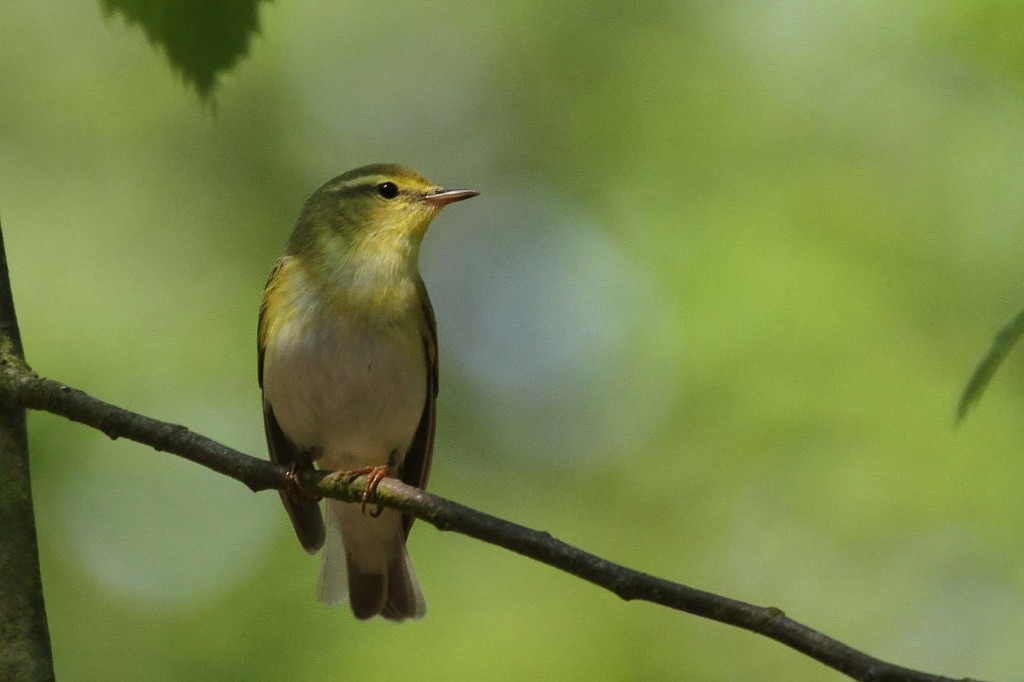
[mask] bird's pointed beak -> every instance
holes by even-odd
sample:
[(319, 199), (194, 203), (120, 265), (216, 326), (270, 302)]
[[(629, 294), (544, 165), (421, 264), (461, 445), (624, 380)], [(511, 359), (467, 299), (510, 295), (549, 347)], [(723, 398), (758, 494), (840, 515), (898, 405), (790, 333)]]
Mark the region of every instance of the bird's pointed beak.
[(443, 189), (439, 189), (427, 195), (422, 200), (432, 205), (440, 207), (477, 196), (479, 192), (473, 190), (463, 189), (453, 189), (449, 190)]

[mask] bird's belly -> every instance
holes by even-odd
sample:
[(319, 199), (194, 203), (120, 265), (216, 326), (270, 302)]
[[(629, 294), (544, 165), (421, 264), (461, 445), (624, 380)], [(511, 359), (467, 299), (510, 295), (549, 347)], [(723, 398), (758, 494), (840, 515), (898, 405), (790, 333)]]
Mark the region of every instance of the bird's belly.
[(297, 324), (283, 326), (265, 351), (264, 392), (284, 433), (300, 447), (316, 449), (324, 469), (345, 469), (384, 464), (396, 457), (403, 457), (413, 438), (422, 415), (426, 399), (427, 370), (422, 338), (415, 323), (375, 328), (343, 319), (314, 332), (302, 330)]

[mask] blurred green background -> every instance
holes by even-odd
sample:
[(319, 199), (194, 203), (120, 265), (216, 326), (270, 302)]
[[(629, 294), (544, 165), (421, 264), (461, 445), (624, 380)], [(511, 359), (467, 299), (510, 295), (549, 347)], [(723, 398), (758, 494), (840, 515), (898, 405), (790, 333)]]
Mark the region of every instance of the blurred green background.
[[(955, 399), (996, 329), (1024, 304), (1024, 71), (1024, 5), (1014, 1), (826, 2), (456, 3), (282, 2), (261, 7), (262, 35), (208, 103), (186, 88), (141, 33), (88, 1), (9, 3), (0, 11), (0, 208), (27, 357), (35, 369), (112, 402), (189, 427), (256, 456), (265, 452), (255, 373), (255, 324), (261, 288), (306, 195), (331, 176), (367, 162), (400, 161), (443, 183), (482, 190), (481, 198), (445, 212), (428, 235), (421, 261), (440, 324), (442, 387), (432, 490), (650, 573), (787, 611), (789, 615), (878, 657), (952, 676), (1019, 680), (1024, 626), (1023, 363), (1018, 348), (966, 424), (953, 430)], [(410, 624), (356, 623), (346, 608), (324, 609), (312, 597), (318, 561), (300, 551), (274, 493), (259, 494), (184, 461), (42, 414), (30, 417), (35, 501), (57, 675), (63, 680), (316, 680), (364, 678), (439, 680), (838, 680), (840, 676), (762, 637), (644, 604), (633, 604), (505, 551), (418, 524), (409, 544), (431, 608), (426, 620)]]

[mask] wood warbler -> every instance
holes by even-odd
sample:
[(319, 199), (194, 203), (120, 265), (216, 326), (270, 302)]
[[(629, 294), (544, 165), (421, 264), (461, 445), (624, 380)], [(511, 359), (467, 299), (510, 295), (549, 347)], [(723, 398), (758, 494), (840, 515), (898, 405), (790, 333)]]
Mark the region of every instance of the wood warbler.
[(472, 190), (445, 190), (402, 166), (380, 164), (354, 169), (323, 184), (304, 204), (285, 252), (275, 265), (263, 294), (258, 329), (258, 378), (262, 389), (265, 430), (271, 460), (289, 467), (293, 474), (316, 463), (345, 477), (369, 476), (362, 506), (331, 499), (327, 504), (325, 528), (318, 501), (302, 493), (296, 484), (280, 492), (302, 546), (312, 554), (325, 545), (317, 592), (320, 600), (330, 605), (348, 598), (357, 619), (379, 616), (397, 621), (424, 615), (425, 601), (404, 545), (414, 519), (389, 508), (366, 513), (380, 479), (389, 474), (421, 489), (427, 484), (434, 437), (438, 368), (435, 317), (417, 265), (420, 246), (429, 224), (445, 205), (478, 195)]

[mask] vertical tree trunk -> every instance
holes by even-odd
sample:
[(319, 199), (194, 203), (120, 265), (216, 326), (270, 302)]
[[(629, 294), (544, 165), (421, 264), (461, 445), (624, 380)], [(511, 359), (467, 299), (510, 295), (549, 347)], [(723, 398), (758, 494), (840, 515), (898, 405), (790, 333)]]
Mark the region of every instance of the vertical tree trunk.
[[(0, 679), (16, 682), (33, 682), (55, 679), (42, 590), (30, 482), (25, 410), (0, 403)], [(24, 357), (14, 307), (2, 232), (0, 230), (0, 365), (24, 364)]]

